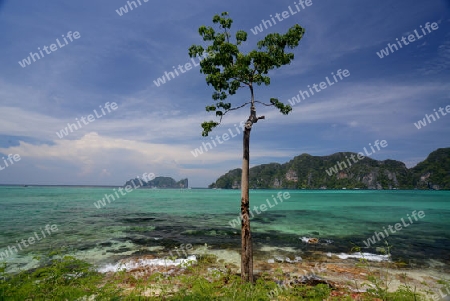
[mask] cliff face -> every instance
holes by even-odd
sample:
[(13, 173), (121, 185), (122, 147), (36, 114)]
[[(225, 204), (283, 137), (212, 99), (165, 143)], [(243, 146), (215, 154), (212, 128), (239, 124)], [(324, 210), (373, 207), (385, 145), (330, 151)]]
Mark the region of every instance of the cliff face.
[(424, 189), (450, 189), (450, 148), (441, 148), (429, 154), (426, 160), (418, 164), (411, 169), (413, 176), (416, 181), (414, 184), (419, 188)]
[[(420, 163), (414, 168), (408, 169), (404, 163), (393, 160), (378, 161), (367, 157), (361, 160), (356, 160), (357, 154), (348, 152), (336, 153), (329, 156), (312, 156), (308, 154), (302, 154), (283, 164), (273, 163), (256, 166), (250, 169), (250, 188), (254, 189), (258, 188), (323, 189), (340, 189), (344, 188), (351, 189), (357, 188), (366, 189), (450, 189), (450, 148), (436, 150), (430, 154), (426, 160)], [(240, 189), (241, 169), (234, 169), (222, 176), (209, 187)]]

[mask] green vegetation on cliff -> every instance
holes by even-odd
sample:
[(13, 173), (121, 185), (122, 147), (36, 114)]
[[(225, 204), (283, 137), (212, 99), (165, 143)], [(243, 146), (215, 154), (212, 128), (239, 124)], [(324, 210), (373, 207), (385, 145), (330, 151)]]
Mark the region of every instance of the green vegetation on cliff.
[(183, 179), (177, 182), (173, 178), (169, 177), (157, 177), (147, 182), (137, 178), (127, 181), (124, 186), (128, 185), (145, 188), (163, 188), (165, 189), (172, 188), (170, 189), (188, 188), (188, 179)]
[(440, 189), (450, 189), (450, 148), (440, 148), (430, 154), (425, 161), (421, 162), (411, 169), (412, 174), (413, 172), (414, 185), (419, 188), (429, 188), (427, 183), (430, 183), (439, 185)]
[[(431, 153), (427, 159), (412, 168), (408, 169), (404, 163), (394, 160), (379, 161), (366, 157), (358, 162), (356, 153), (342, 152), (326, 156), (312, 156), (308, 154), (302, 154), (283, 164), (273, 163), (256, 166), (250, 169), (250, 188), (257, 189), (279, 188), (298, 189), (340, 189), (344, 188), (351, 189), (443, 189), (450, 189), (450, 148), (441, 148)], [(241, 169), (234, 169), (222, 176), (209, 186), (211, 188), (240, 189)]]

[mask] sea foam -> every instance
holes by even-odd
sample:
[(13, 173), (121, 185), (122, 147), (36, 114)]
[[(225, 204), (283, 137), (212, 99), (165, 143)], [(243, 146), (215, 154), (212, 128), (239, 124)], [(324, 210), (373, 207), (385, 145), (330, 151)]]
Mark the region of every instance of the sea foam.
[(328, 256), (331, 257), (331, 255), (334, 255), (341, 259), (365, 259), (369, 261), (374, 261), (378, 262), (385, 261), (389, 261), (391, 256), (387, 255), (383, 255), (368, 253), (355, 253), (351, 254), (343, 253), (338, 254), (328, 253)]
[(189, 265), (197, 261), (196, 256), (192, 255), (187, 257), (186, 259), (177, 259), (173, 260), (167, 259), (158, 259), (160, 258), (152, 259), (141, 259), (123, 260), (115, 264), (108, 264), (98, 269), (99, 273), (116, 272), (122, 270), (128, 271), (139, 268), (150, 266), (184, 266)]

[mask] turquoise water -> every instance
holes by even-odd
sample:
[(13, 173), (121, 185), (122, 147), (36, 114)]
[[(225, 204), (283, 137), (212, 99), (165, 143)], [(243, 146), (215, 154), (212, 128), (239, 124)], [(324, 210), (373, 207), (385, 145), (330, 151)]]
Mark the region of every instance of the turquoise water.
[[(240, 206), (240, 191), (195, 189), (179, 190), (136, 189), (112, 201), (99, 209), (93, 204), (108, 194), (114, 195), (114, 188), (70, 187), (0, 187), (0, 256), (3, 251), (3, 260), (16, 267), (24, 269), (32, 266), (32, 256), (46, 254), (49, 250), (65, 247), (77, 256), (98, 264), (109, 262), (134, 254), (145, 254), (170, 250), (182, 243), (196, 245), (207, 243), (211, 248), (223, 250), (240, 249), (240, 229), (231, 227), (229, 222), (238, 217)], [(425, 266), (430, 258), (450, 266), (450, 191), (325, 191), (289, 190), (289, 199), (280, 198), (277, 205), (271, 196), (277, 197), (278, 190), (251, 190), (250, 195), (251, 208), (266, 203), (266, 211), (258, 210), (259, 214), (253, 209), (254, 216), (251, 221), (255, 254), (264, 246), (289, 247), (302, 252), (319, 251), (337, 253), (342, 252), (349, 253), (354, 245), (365, 247), (363, 242), (374, 235), (374, 231), (380, 232), (404, 220), (407, 226), (386, 238), (393, 247), (392, 252), (393, 259)], [(18, 244), (21, 240), (36, 236), (42, 239), (19, 250)], [(43, 238), (41, 232), (47, 224), (57, 226), (58, 230)], [(364, 252), (377, 253), (376, 248), (383, 246), (383, 241), (375, 241)], [(305, 244), (301, 237), (317, 237), (321, 242), (316, 245)], [(415, 220), (412, 216), (413, 211), (423, 211), (424, 216)], [(17, 247), (17, 252), (4, 253), (13, 250), (13, 246)]]

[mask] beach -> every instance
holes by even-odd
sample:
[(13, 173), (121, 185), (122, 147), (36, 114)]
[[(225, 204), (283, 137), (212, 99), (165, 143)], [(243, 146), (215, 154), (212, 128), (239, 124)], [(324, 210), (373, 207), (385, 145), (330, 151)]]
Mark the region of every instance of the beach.
[[(353, 300), (357, 300), (376, 286), (369, 280), (371, 275), (382, 281), (378, 284), (391, 293), (407, 287), (413, 291), (421, 294), (430, 300), (449, 300), (450, 290), (442, 286), (442, 280), (449, 279), (449, 271), (444, 265), (437, 262), (427, 268), (408, 267), (397, 262), (393, 262), (389, 256), (376, 256), (358, 252), (345, 255), (354, 255), (348, 257), (343, 254), (335, 254), (319, 252), (312, 252), (301, 257), (295, 249), (288, 248), (265, 247), (258, 251), (254, 259), (254, 272), (257, 279), (262, 277), (277, 282), (277, 288), (269, 293), (275, 300), (282, 292), (302, 284), (314, 286), (320, 284), (326, 285), (333, 289), (331, 296), (344, 298), (349, 295)], [(239, 250), (217, 250), (206, 245), (194, 247), (187, 253), (177, 248), (172, 251), (184, 254), (182, 259), (159, 258), (152, 255), (131, 256), (116, 263), (105, 266), (99, 270), (110, 277), (119, 271), (125, 270), (130, 277), (145, 280), (158, 273), (167, 276), (174, 277), (187, 274), (186, 267), (198, 264), (197, 260), (206, 256), (212, 257), (216, 260), (207, 263), (207, 269), (202, 271), (201, 276), (207, 279), (211, 277), (211, 271), (240, 275), (240, 257)], [(154, 283), (152, 287), (144, 292), (143, 296), (157, 296), (163, 292), (158, 289), (158, 284)], [(178, 284), (175, 280), (172, 284), (172, 290), (177, 291)], [(133, 286), (124, 285), (121, 287), (133, 291)]]

